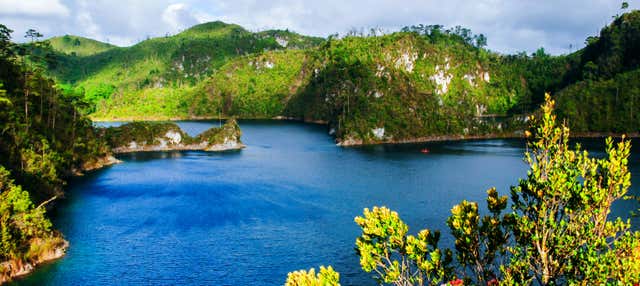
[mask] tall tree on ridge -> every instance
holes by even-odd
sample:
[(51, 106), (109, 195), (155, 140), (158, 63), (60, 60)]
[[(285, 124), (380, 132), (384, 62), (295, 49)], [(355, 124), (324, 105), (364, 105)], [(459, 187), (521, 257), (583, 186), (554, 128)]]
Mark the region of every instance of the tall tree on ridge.
[[(31, 69), (25, 66), (24, 79), (25, 83), (24, 98), (25, 120), (25, 128), (27, 133), (29, 130), (29, 120), (28, 99), (30, 91), (29, 84), (29, 80), (28, 76)], [(30, 55), (32, 55), (34, 50), (34, 42), (39, 38), (43, 37), (43, 35), (34, 29), (29, 29), (25, 34), (25, 38), (31, 38), (30, 51)]]

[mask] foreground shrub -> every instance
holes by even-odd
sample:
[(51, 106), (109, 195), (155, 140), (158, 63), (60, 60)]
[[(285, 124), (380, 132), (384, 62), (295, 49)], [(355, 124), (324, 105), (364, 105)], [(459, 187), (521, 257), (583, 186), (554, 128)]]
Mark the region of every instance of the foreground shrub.
[(331, 266), (326, 268), (321, 266), (318, 275), (312, 267), (309, 271), (302, 270), (289, 273), (286, 281), (284, 286), (340, 286), (339, 281), (339, 274), (333, 270)]

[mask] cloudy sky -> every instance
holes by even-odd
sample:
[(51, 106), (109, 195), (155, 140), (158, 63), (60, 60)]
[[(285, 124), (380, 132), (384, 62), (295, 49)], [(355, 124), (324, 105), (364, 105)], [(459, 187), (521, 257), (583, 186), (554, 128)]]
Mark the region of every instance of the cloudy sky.
[[(195, 24), (216, 20), (239, 24), (252, 31), (277, 28), (293, 30), (302, 34), (324, 36), (335, 33), (343, 34), (354, 28), (378, 28), (393, 32), (403, 26), (422, 23), (427, 24), (442, 24), (449, 27), (460, 25), (487, 36), (489, 49), (507, 53), (526, 51), (531, 52), (540, 47), (554, 54), (568, 53), (571, 44), (574, 50), (582, 46), (586, 37), (597, 34), (602, 27), (610, 22), (613, 16), (620, 12), (622, 0), (400, 0), (179, 0), (0, 0), (0, 22), (15, 31), (13, 35), (15, 41), (24, 41), (24, 31), (33, 27), (48, 37), (67, 34), (84, 36), (122, 46), (132, 45), (148, 37), (161, 36), (178, 32)], [(628, 0), (632, 9), (640, 8), (636, 0)]]

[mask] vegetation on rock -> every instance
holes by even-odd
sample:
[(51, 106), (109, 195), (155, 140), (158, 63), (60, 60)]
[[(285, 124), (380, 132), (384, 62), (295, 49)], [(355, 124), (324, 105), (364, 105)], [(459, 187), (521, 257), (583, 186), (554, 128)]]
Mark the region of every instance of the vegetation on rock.
[(116, 127), (112, 127), (102, 130), (104, 138), (116, 153), (126, 152), (147, 151), (174, 150), (194, 150), (217, 151), (235, 149), (239, 149), (244, 147), (240, 139), (242, 134), (240, 128), (235, 119), (228, 119), (225, 124), (219, 127), (213, 127), (194, 137), (192, 137), (182, 130), (177, 124), (170, 122), (132, 122)]

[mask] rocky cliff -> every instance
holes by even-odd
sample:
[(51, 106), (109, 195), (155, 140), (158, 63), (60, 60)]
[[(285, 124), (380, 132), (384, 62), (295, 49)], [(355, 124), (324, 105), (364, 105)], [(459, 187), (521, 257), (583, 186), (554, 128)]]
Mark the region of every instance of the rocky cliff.
[(245, 147), (240, 140), (241, 136), (241, 131), (235, 119), (229, 119), (223, 126), (211, 128), (195, 137), (190, 136), (180, 128), (177, 124), (169, 122), (133, 122), (117, 127), (106, 128), (104, 136), (111, 147), (114, 153), (121, 153), (151, 151), (194, 150), (211, 151), (221, 151), (241, 149)]

